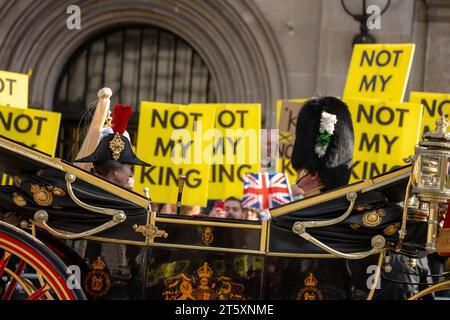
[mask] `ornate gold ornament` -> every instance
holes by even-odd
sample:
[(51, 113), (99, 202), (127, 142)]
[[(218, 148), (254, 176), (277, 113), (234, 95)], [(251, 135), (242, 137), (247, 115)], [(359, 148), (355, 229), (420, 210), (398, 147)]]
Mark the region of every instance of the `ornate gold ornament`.
[(378, 210), (369, 211), (364, 214), (362, 219), (363, 221), (364, 226), (369, 227), (374, 227), (378, 226), (381, 222), (385, 214), (383, 209), (376, 209)]
[[(168, 278), (165, 282), (166, 286), (164, 291), (162, 294), (164, 300), (243, 300), (244, 285), (234, 283), (230, 277), (224, 276), (219, 276), (215, 282), (213, 277), (214, 272), (207, 262), (205, 262), (201, 267), (197, 269), (197, 277), (190, 276), (184, 273), (181, 273), (173, 277)], [(193, 284), (199, 284), (195, 287)]]
[(166, 238), (168, 237), (168, 233), (167, 233), (163, 230), (159, 230), (156, 226), (151, 224), (143, 225), (139, 225), (135, 224), (134, 226), (133, 224), (133, 230), (134, 228), (135, 232), (142, 233), (148, 240), (152, 240), (157, 237), (162, 237)]
[(355, 210), (360, 212), (365, 211), (370, 209), (371, 207), (367, 205), (359, 205), (355, 207)]
[(350, 227), (354, 230), (356, 230), (360, 228), (361, 226), (358, 224), (351, 224)]
[(37, 204), (43, 206), (50, 206), (53, 201), (53, 197), (51, 192), (49, 191), (44, 187), (37, 184), (32, 184), (31, 187), (31, 191), (33, 194), (33, 198), (36, 203)]
[(313, 273), (309, 273), (308, 277), (305, 278), (304, 282), (305, 286), (304, 288), (299, 290), (296, 297), (296, 300), (323, 300), (323, 296), (321, 290), (317, 288), (318, 280), (314, 277)]
[(390, 225), (386, 227), (383, 232), (384, 232), (385, 235), (390, 236), (391, 236), (398, 232), (399, 228), (395, 225)]
[(26, 199), (20, 194), (19, 194), (15, 192), (13, 194), (13, 202), (18, 206), (22, 207), (26, 205), (27, 203)]
[(119, 133), (116, 133), (114, 137), (109, 143), (109, 149), (111, 150), (113, 159), (117, 161), (120, 159), (121, 154), (125, 147), (125, 144), (121, 138)]
[(208, 227), (205, 228), (203, 233), (202, 236), (203, 245), (208, 246), (213, 242), (214, 238), (212, 231), (212, 228), (208, 226)]
[(56, 187), (52, 186), (48, 186), (47, 188), (54, 196), (59, 197), (64, 197), (65, 195), (65, 191), (63, 189)]
[(92, 263), (92, 270), (89, 272), (84, 281), (84, 288), (87, 293), (91, 296), (96, 298), (104, 295), (109, 292), (111, 285), (110, 278), (109, 274), (105, 271), (106, 267), (106, 264), (100, 256)]

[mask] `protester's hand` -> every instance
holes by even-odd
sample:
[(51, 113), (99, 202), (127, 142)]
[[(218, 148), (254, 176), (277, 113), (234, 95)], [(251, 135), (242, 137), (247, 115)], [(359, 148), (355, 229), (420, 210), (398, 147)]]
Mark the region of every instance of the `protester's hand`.
[(210, 211), (209, 215), (210, 217), (223, 218), (227, 218), (227, 212), (219, 208), (214, 208)]

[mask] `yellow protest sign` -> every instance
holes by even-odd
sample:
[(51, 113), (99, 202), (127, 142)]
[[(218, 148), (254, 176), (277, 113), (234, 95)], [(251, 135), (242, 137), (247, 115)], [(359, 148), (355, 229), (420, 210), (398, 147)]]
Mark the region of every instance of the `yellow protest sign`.
[(22, 109), (0, 106), (0, 134), (8, 138), (25, 144), (33, 148), (46, 153), (52, 156), (55, 154), (60, 123), (61, 115), (60, 113), (46, 111), (35, 109)]
[(11, 185), (13, 184), (13, 178), (10, 176), (6, 174), (0, 172), (0, 186)]
[(414, 154), (414, 147), (418, 141), (421, 127), (422, 108), (420, 104), (412, 103), (405, 103), (382, 100), (366, 99), (350, 99), (346, 101), (351, 113), (354, 129), (355, 139), (352, 177), (350, 182), (354, 182), (359, 180), (373, 177), (394, 169), (399, 166), (405, 165), (404, 159)]
[(211, 151), (208, 152), (208, 136), (214, 128), (215, 114), (213, 109), (142, 101), (141, 106), (137, 142), (137, 156), (153, 166), (149, 168), (136, 167), (134, 191), (141, 193), (144, 187), (149, 187), (152, 200), (158, 203), (170, 203), (175, 204), (177, 200), (178, 182), (179, 173), (186, 176), (183, 192), (182, 204), (206, 206), (211, 165)]
[(450, 94), (446, 93), (417, 92), (410, 92), (410, 102), (415, 103), (420, 103), (423, 107), (422, 128), (421, 133), (421, 137), (426, 131), (434, 130), (436, 126), (435, 122), (439, 119), (441, 114), (450, 115)]
[(356, 44), (354, 47), (344, 92), (344, 100), (354, 97), (384, 99), (402, 102), (406, 88), (409, 75), (412, 63), (415, 46), (414, 44)]
[(19, 108), (26, 109), (28, 106), (28, 86), (29, 76), (25, 74), (18, 73), (6, 71), (0, 71), (0, 106), (6, 106)]
[(277, 161), (277, 172), (286, 173), (291, 184), (296, 182), (297, 174), (291, 163), (291, 158), (295, 140), (295, 134), (297, 121), (297, 117), (304, 103), (308, 99), (296, 99), (294, 100), (280, 100), (277, 104), (277, 126), (279, 130), (279, 157)]
[(211, 176), (208, 193), (208, 199), (224, 199), (232, 196), (241, 199), (243, 194), (243, 179), (246, 173), (251, 172), (260, 172), (260, 151), (261, 108), (260, 104), (194, 104), (190, 106), (215, 108), (216, 118), (214, 138), (214, 142), (212, 148), (213, 155), (212, 160)]

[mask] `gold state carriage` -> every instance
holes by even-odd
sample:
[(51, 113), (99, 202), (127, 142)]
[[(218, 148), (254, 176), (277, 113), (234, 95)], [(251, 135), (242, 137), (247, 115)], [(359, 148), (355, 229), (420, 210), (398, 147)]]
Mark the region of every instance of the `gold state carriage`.
[[(356, 299), (398, 297), (402, 284), (395, 283), (395, 278), (403, 273), (414, 276), (418, 269), (397, 270), (396, 259), (411, 264), (436, 250), (436, 237), (441, 230), (436, 223), (446, 210), (448, 172), (446, 168), (448, 153), (446, 137), (436, 136), (418, 148), (413, 164), (383, 175), (273, 209), (271, 221), (247, 221), (167, 215), (152, 212), (147, 198), (121, 188), (64, 161), (39, 152), (0, 136), (0, 171), (13, 177), (14, 185), (0, 187), (0, 210), (4, 221), (0, 223), (0, 293), (2, 298), (57, 299), (172, 299), (186, 300), (233, 299)], [(413, 298), (418, 298), (434, 291), (449, 289), (449, 281), (443, 273), (438, 284), (431, 283)], [(381, 289), (376, 291), (376, 281), (366, 281), (372, 276), (383, 279)], [(383, 266), (369, 275), (366, 270), (373, 265)], [(391, 274), (390, 286), (382, 273)], [(433, 170), (437, 160), (440, 170)]]

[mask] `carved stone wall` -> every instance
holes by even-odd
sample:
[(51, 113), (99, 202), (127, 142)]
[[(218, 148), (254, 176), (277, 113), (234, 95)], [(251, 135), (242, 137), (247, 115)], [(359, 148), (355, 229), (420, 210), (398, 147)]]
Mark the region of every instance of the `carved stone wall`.
[[(33, 71), (30, 84), (30, 104), (47, 109), (52, 109), (54, 91), (58, 77), (64, 65), (74, 51), (95, 34), (120, 25), (134, 24), (153, 25), (164, 28), (183, 38), (197, 50), (208, 66), (214, 78), (219, 101), (226, 102), (261, 102), (264, 108), (263, 115), (267, 127), (275, 126), (275, 100), (283, 98), (303, 98), (321, 94), (342, 95), (351, 54), (353, 37), (359, 32), (358, 23), (345, 13), (339, 0), (133, 0), (129, 1), (111, 0), (81, 0), (76, 2), (81, 8), (81, 30), (68, 30), (66, 26), (66, 8), (74, 2), (67, 0), (18, 0), (14, 1), (0, 0), (0, 69), (22, 72)], [(378, 42), (416, 42), (416, 50), (408, 90), (417, 90), (449, 92), (450, 82), (450, 0), (392, 0), (389, 8), (382, 18), (382, 28), (371, 32)]]

